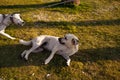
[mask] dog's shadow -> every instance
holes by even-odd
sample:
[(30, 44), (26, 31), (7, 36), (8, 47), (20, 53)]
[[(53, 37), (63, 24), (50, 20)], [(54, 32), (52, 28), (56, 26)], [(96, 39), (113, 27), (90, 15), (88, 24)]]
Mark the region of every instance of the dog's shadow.
[(118, 61), (120, 61), (120, 47), (111, 47), (113, 48), (109, 47), (104, 47), (104, 48), (90, 49), (85, 49), (79, 50), (79, 52), (72, 56), (73, 60), (76, 61), (80, 61), (84, 63), (89, 62), (96, 62), (101, 60), (101, 61), (105, 60), (103, 61), (107, 60)]
[[(50, 55), (50, 52), (48, 51), (44, 51), (37, 53), (32, 53), (29, 55), (29, 59), (27, 62), (24, 58), (20, 58), (22, 57), (20, 56), (23, 51), (29, 49), (30, 49), (31, 46), (27, 47), (29, 46), (25, 46), (18, 44), (14, 45), (10, 45), (0, 46), (0, 66), (1, 68), (6, 67), (13, 67), (28, 66), (32, 65), (35, 66), (40, 66), (45, 65), (44, 62), (46, 58)], [(54, 57), (48, 65), (50, 65), (47, 67), (53, 66), (57, 66), (55, 67), (60, 66), (66, 66), (65, 60), (60, 56), (56, 55)], [(61, 64), (58, 64), (59, 63)]]
[[(25, 49), (29, 49), (31, 47), (20, 45), (21, 44), (18, 44), (14, 45), (8, 45), (0, 46), (0, 67), (14, 67), (27, 66), (31, 65), (35, 66), (39, 66), (44, 65), (44, 62), (46, 58), (50, 55), (50, 52), (46, 51), (45, 51), (38, 53), (31, 53), (29, 57), (29, 59), (30, 60), (26, 61), (23, 59), (21, 59), (20, 55)], [(120, 47), (116, 47), (114, 48), (106, 47), (108, 48), (104, 48), (90, 49), (80, 50), (75, 54), (72, 56), (71, 57), (72, 61), (75, 61), (85, 63), (89, 61), (94, 62), (98, 61), (99, 60), (118, 60), (116, 61), (120, 60)], [(64, 60), (61, 56), (55, 55), (54, 57), (48, 65), (50, 65), (47, 67), (62, 67), (66, 66), (66, 63), (65, 58)]]

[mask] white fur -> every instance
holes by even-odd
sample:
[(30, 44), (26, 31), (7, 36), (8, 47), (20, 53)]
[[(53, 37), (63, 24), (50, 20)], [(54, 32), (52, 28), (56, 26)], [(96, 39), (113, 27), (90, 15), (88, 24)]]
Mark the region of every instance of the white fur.
[(9, 14), (5, 14), (5, 18), (4, 19), (2, 14), (0, 14), (0, 34), (1, 34), (11, 39), (15, 39), (15, 38), (10, 36), (9, 34), (5, 33), (6, 26), (7, 28), (12, 22), (10, 18), (11, 16), (13, 18), (14, 22), (14, 24), (23, 26), (24, 22), (20, 17), (20, 14), (12, 14), (14, 15)]
[[(20, 43), (24, 45), (28, 45), (32, 44), (32, 48), (31, 48), (28, 50), (23, 51), (23, 54), (22, 52), (21, 57), (24, 57), (27, 61), (28, 59), (28, 57), (31, 52), (39, 52), (43, 50), (44, 48), (50, 51), (51, 51), (51, 53), (49, 57), (45, 60), (45, 64), (48, 64), (52, 58), (53, 58), (55, 53), (56, 53), (63, 56), (67, 61), (68, 62), (66, 62), (69, 67), (70, 65), (70, 60), (71, 62), (70, 56), (74, 54), (78, 51), (78, 39), (75, 35), (71, 34), (66, 34), (65, 37), (62, 38), (53, 36), (46, 35), (42, 35), (35, 38), (29, 41), (20, 40)], [(72, 41), (74, 41), (75, 39), (76, 43), (77, 44), (73, 44)], [(47, 43), (44, 45), (42, 44)], [(60, 39), (62, 40), (59, 40)]]

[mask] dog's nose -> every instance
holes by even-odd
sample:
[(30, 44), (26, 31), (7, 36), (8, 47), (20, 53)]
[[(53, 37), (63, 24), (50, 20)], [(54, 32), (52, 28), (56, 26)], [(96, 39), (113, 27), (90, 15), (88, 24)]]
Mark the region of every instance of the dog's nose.
[(25, 22), (22, 22), (22, 24), (25, 24)]
[(21, 26), (23, 26), (25, 23), (26, 22), (21, 22)]

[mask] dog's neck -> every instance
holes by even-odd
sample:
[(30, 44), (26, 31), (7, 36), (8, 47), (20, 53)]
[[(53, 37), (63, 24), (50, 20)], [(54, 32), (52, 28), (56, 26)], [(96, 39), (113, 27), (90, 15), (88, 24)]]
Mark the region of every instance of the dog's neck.
[(64, 45), (66, 44), (62, 42), (62, 38), (58, 38), (59, 43), (63, 45)]
[(16, 23), (14, 21), (13, 15), (15, 14), (11, 14), (11, 15), (10, 19), (12, 23)]

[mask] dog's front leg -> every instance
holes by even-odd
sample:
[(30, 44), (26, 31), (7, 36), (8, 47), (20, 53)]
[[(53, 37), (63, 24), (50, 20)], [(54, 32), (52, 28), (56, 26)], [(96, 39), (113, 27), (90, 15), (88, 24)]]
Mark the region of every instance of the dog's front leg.
[(71, 61), (70, 57), (66, 55), (61, 55), (67, 60), (66, 64), (67, 62), (67, 66), (70, 66), (70, 61)]
[(15, 39), (16, 38), (12, 37), (8, 34), (3, 31), (0, 31), (0, 35), (1, 34), (11, 39)]
[(50, 55), (45, 61), (45, 64), (48, 64), (53, 57), (56, 52), (55, 48)]

